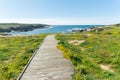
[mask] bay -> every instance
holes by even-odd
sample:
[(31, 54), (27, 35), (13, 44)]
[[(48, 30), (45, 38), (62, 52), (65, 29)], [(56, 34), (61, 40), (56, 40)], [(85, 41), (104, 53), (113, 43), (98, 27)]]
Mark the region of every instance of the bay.
[(34, 31), (20, 32), (11, 32), (8, 34), (17, 35), (31, 35), (38, 34), (51, 33), (64, 33), (62, 32), (66, 33), (70, 33), (72, 29), (85, 28), (90, 28), (96, 26), (104, 26), (102, 25), (52, 25), (54, 26), (49, 26), (49, 28), (38, 29), (32, 30)]

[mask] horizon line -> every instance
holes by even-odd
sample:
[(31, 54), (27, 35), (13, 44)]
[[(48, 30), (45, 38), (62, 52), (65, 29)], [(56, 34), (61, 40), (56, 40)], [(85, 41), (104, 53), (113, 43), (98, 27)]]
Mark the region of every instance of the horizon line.
[[(19, 21), (18, 23), (12, 23), (12, 22), (3, 22), (2, 23), (0, 22), (0, 24), (43, 24), (43, 23), (20, 23)], [(106, 24), (52, 24), (52, 25), (106, 25)], [(50, 25), (50, 24), (46, 24), (46, 25)], [(110, 25), (109, 23), (108, 25)], [(45, 24), (45, 23), (44, 23)]]
[(116, 24), (120, 23), (119, 20), (115, 21), (117, 20), (113, 21), (108, 21), (104, 22), (95, 20), (90, 20), (86, 19), (88, 20), (83, 19), (85, 20), (81, 19), (71, 19), (73, 20), (67, 19), (0, 19), (0, 23), (2, 24), (3, 23), (11, 23), (26, 24), (41, 24), (56, 25), (105, 25)]

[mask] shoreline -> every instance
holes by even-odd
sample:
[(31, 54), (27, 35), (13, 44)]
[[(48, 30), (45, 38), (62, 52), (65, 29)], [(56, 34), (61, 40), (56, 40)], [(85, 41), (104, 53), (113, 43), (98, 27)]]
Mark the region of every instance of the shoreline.
[(36, 29), (39, 29), (46, 28), (50, 25), (42, 24), (3, 24), (5, 25), (1, 24), (0, 25), (0, 33), (4, 33), (15, 32), (23, 32), (32, 31)]
[[(97, 26), (97, 25), (91, 25), (85, 26), (87, 25), (82, 26), (84, 25), (80, 26), (82, 25), (76, 26), (71, 26), (73, 25), (69, 26), (65, 26), (67, 27), (63, 26), (58, 27), (60, 26), (56, 27), (48, 26), (46, 26), (43, 28), (38, 28), (38, 31), (37, 29), (33, 29), (31, 32), (31, 30), (27, 31), (16, 31), (12, 32), (14, 31), (6, 33), (1, 33), (1, 34), (6, 36), (7, 35), (27, 35), (31, 34), (30, 35), (38, 34), (42, 34), (46, 33), (44, 34), (48, 33), (46, 34), (57, 33), (71, 33), (82, 32), (91, 31), (92, 29), (90, 28)], [(74, 27), (76, 29), (77, 27), (77, 30), (74, 30)], [(65, 28), (66, 29), (61, 29), (61, 28)], [(46, 29), (44, 30), (41, 29)], [(98, 25), (98, 26), (99, 26), (100, 25)], [(101, 24), (101, 26), (102, 26), (102, 25)], [(81, 29), (80, 30), (80, 28), (81, 28)], [(40, 30), (39, 31), (39, 29), (40, 29)], [(58, 31), (58, 29), (59, 29), (59, 30)], [(68, 32), (68, 30), (69, 30), (69, 31)], [(54, 31), (54, 32), (53, 33), (53, 31)]]

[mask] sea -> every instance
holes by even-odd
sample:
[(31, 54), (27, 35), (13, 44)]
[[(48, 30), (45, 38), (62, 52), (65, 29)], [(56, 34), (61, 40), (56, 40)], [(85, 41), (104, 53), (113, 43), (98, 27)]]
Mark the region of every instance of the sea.
[(97, 26), (104, 26), (102, 25), (54, 25), (50, 26), (48, 28), (36, 29), (32, 31), (22, 32), (11, 32), (8, 34), (15, 35), (33, 35), (38, 34), (51, 33), (72, 33), (72, 29), (78, 29), (85, 28), (89, 28)]

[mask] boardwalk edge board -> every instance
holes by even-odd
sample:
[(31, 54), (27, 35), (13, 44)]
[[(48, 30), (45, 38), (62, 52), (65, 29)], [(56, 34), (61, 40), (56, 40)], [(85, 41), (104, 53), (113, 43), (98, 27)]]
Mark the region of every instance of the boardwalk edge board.
[(46, 37), (43, 39), (43, 40), (36, 49), (32, 56), (26, 65), (23, 70), (18, 77), (17, 80), (21, 80), (22, 77), (29, 65), (37, 53), (39, 49), (43, 43)]

